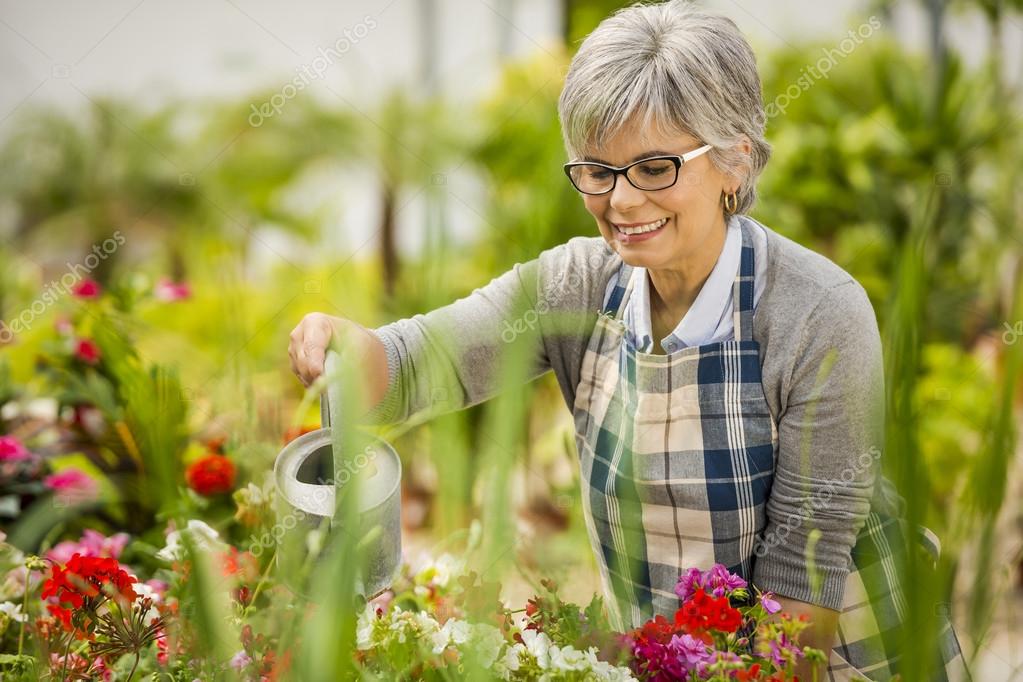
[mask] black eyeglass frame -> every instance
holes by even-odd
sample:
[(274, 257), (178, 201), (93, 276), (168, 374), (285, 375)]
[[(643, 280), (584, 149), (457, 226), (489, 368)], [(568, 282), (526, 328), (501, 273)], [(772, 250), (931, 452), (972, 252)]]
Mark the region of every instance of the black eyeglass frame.
[[(622, 167), (617, 167), (595, 161), (583, 161), (571, 162), (564, 164), (563, 169), (573, 187), (582, 194), (593, 196), (600, 196), (612, 192), (616, 186), (618, 175), (624, 175), (629, 184), (642, 191), (658, 191), (669, 188), (677, 184), (680, 169), (687, 162), (711, 150), (713, 145), (705, 145), (699, 148), (681, 155), (672, 155), (654, 156), (641, 159)], [(659, 160), (668, 160), (673, 162), (675, 169), (675, 175), (673, 180), (670, 184), (655, 189), (640, 187), (629, 177), (628, 172), (633, 166)], [(611, 186), (606, 191), (596, 192), (588, 192), (579, 188), (572, 176), (571, 172), (573, 168), (582, 166), (597, 166), (608, 170), (613, 173)]]

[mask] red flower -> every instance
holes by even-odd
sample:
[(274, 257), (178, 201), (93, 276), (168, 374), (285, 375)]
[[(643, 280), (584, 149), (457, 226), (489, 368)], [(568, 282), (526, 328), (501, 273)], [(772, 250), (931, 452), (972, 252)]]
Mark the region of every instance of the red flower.
[(739, 682), (756, 682), (760, 679), (761, 673), (761, 667), (760, 663), (755, 663), (747, 670), (740, 670), (735, 672), (735, 679)]
[(75, 297), (86, 299), (93, 299), (98, 298), (101, 292), (101, 287), (98, 282), (90, 278), (86, 278), (74, 286), (71, 291)]
[(98, 345), (92, 340), (83, 338), (78, 340), (75, 349), (75, 356), (80, 360), (88, 364), (96, 365), (100, 358), (100, 351)]
[(41, 595), (43, 599), (54, 599), (56, 603), (47, 604), (47, 608), (52, 615), (59, 619), (65, 630), (74, 631), (79, 638), (87, 637), (96, 620), (96, 609), (105, 601), (112, 598), (124, 603), (132, 603), (138, 596), (133, 587), (136, 579), (124, 570), (116, 559), (100, 557), (84, 557), (77, 553), (62, 567), (55, 563), (51, 570), (51, 576), (43, 583)]
[(190, 464), (186, 470), (186, 481), (190, 488), (200, 495), (209, 496), (231, 492), (234, 485), (236, 471), (233, 462), (224, 455), (216, 454), (210, 454), (199, 459)]
[(705, 590), (698, 590), (676, 613), (676, 624), (682, 627), (694, 635), (712, 630), (727, 632), (735, 632), (743, 622), (741, 612), (731, 606), (727, 597), (712, 598)]
[(257, 579), (259, 575), (259, 565), (257, 559), (251, 552), (247, 551), (239, 552), (237, 548), (232, 546), (229, 550), (221, 555), (221, 564), (222, 576), (227, 577), (235, 576), (242, 581)]

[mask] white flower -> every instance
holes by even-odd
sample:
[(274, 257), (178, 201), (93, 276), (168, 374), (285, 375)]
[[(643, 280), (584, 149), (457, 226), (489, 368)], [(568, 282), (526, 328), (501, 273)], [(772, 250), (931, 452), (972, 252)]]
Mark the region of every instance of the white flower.
[(22, 613), (21, 609), (21, 605), (8, 601), (0, 603), (0, 613), (4, 614), (12, 620), (18, 622), (26, 622), (28, 618), (27, 614)]
[(160, 595), (152, 586), (140, 581), (133, 586), (137, 596), (137, 601), (141, 601), (146, 598), (151, 599), (152, 605), (144, 617), (144, 624), (147, 626), (151, 625), (160, 615), (159, 610), (155, 607), (162, 601)]
[(444, 624), (443, 629), (448, 632), (451, 641), (455, 644), (464, 644), (469, 638), (472, 633), (472, 627), (467, 621), (451, 618)]
[(419, 611), (412, 614), (412, 622), (419, 631), (424, 634), (431, 634), (440, 631), (441, 627), (439, 623), (429, 614), (423, 611)]
[(415, 582), (422, 586), (431, 584), (438, 587), (446, 587), (453, 577), (462, 574), (464, 570), (464, 561), (446, 553), (432, 560), (427, 557), (415, 572)]
[(196, 550), (207, 552), (222, 552), (227, 550), (227, 545), (220, 540), (218, 532), (202, 521), (193, 519), (188, 521), (186, 529), (172, 531), (167, 537), (167, 543), (165, 547), (156, 553), (156, 557), (168, 562), (185, 558), (185, 550), (182, 540), (182, 532), (187, 532)]
[[(503, 657), (498, 663), (498, 667), (510, 672), (514, 672), (519, 670), (521, 664), (520, 659), (521, 655), (526, 651), (524, 645), (520, 643), (517, 643), (507, 648)], [(508, 679), (510, 675), (506, 676), (502, 675), (503, 679)]]
[(549, 655), (549, 651), (552, 644), (548, 636), (544, 633), (533, 630), (523, 630), (521, 634), (526, 650), (536, 659), (538, 666), (542, 669), (548, 668), (550, 662)]
[(450, 632), (442, 629), (432, 634), (430, 638), (432, 645), (432, 654), (439, 655), (444, 651), (450, 643)]
[(357, 647), (360, 651), (370, 649), (373, 643), (372, 637), (374, 629), (374, 625), (377, 620), (375, 609), (371, 604), (367, 604), (363, 611), (358, 615), (356, 636), (357, 640)]
[(587, 658), (586, 654), (570, 646), (562, 648), (556, 646), (552, 646), (549, 651), (551, 668), (564, 671), (584, 671), (590, 668), (591, 665)]
[(605, 680), (609, 682), (625, 682), (632, 681), (636, 679), (629, 668), (625, 667), (617, 667), (606, 662), (597, 660), (595, 654), (595, 648), (590, 650), (593, 654), (593, 662), (590, 669), (593, 677), (598, 680)]

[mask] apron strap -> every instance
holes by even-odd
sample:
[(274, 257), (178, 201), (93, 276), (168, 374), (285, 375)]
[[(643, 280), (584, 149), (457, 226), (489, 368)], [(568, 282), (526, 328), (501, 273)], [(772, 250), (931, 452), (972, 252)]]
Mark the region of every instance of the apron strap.
[(603, 307), (602, 312), (615, 318), (619, 317), (620, 309), (623, 300), (630, 284), (633, 267), (622, 262), (617, 272), (615, 284), (606, 301)]
[(754, 278), (755, 272), (755, 257), (754, 248), (747, 223), (737, 216), (731, 218), (739, 221), (742, 238), (740, 265), (733, 286), (733, 316), (734, 338), (739, 341), (753, 341)]

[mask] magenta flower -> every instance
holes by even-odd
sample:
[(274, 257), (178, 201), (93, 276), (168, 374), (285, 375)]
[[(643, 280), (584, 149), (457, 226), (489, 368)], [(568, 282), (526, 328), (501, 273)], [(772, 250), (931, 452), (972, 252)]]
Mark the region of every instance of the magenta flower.
[(734, 590), (746, 588), (748, 584), (743, 578), (735, 574), (730, 573), (724, 565), (716, 564), (709, 570), (703, 573), (697, 568), (691, 568), (681, 575), (675, 588), (676, 593), (684, 604), (700, 589), (707, 589), (716, 599), (731, 594)]
[(669, 645), (670, 652), (675, 655), (686, 671), (697, 670), (701, 664), (708, 662), (713, 659), (713, 654), (702, 641), (695, 638), (688, 634), (673, 635)]
[(771, 592), (766, 592), (760, 595), (760, 600), (761, 604), (767, 613), (772, 614), (779, 612), (782, 607), (780, 603), (773, 598), (775, 595)]
[(704, 587), (703, 574), (698, 568), (690, 568), (680, 576), (677, 584), (675, 588), (675, 592), (683, 603), (689, 600), (696, 592)]
[(98, 298), (101, 293), (101, 287), (98, 282), (90, 278), (86, 278), (71, 288), (72, 293), (75, 297), (85, 299), (93, 299)]
[(711, 590), (712, 595), (717, 598), (728, 595), (734, 590), (739, 589), (746, 588), (748, 585), (746, 581), (738, 575), (730, 573), (724, 565), (720, 564), (715, 564), (703, 577), (704, 586)]
[(55, 492), (56, 501), (63, 505), (68, 506), (94, 500), (98, 495), (98, 483), (81, 470), (74, 468), (66, 468), (57, 473), (45, 477), (42, 483)]
[(87, 364), (96, 365), (99, 361), (101, 353), (98, 345), (90, 339), (83, 338), (78, 340), (75, 345), (74, 353), (77, 358)]
[(9, 461), (14, 462), (21, 461), (28, 458), (30, 454), (29, 450), (16, 438), (12, 436), (0, 436), (0, 462)]
[(161, 278), (156, 285), (154, 291), (155, 298), (162, 301), (169, 302), (184, 300), (190, 298), (191, 292), (189, 285), (185, 282), (173, 282), (166, 278)]
[(126, 533), (118, 533), (109, 537), (91, 529), (86, 529), (80, 541), (62, 541), (45, 554), (47, 558), (61, 564), (65, 564), (76, 552), (84, 557), (107, 558), (118, 559), (131, 537)]
[(802, 650), (783, 633), (779, 633), (778, 637), (769, 641), (769, 656), (778, 668), (783, 668), (787, 665), (788, 661), (796, 661), (803, 656)]

